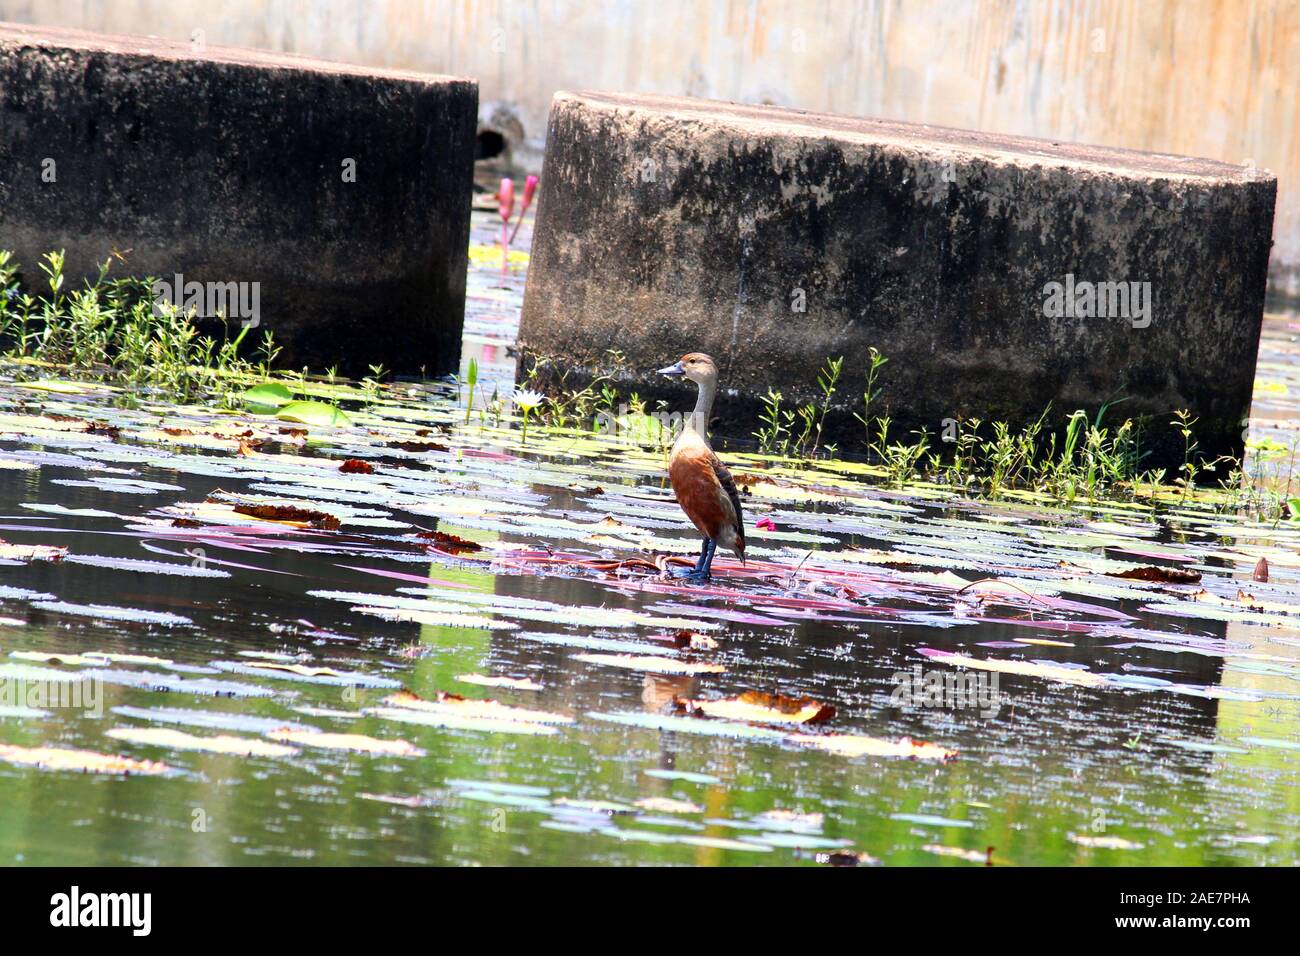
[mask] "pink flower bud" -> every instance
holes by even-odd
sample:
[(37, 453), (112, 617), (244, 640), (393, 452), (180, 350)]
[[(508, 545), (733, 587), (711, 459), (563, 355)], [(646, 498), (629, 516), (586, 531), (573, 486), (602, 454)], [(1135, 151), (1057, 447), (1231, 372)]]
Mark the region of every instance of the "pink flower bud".
[(508, 221), (513, 211), (514, 199), (514, 186), (513, 181), (509, 178), (503, 178), (496, 197), (499, 203), (499, 211), (501, 216), (504, 221)]
[(535, 175), (530, 175), (526, 177), (523, 195), (521, 214), (529, 208), (534, 197), (538, 184), (538, 177)]

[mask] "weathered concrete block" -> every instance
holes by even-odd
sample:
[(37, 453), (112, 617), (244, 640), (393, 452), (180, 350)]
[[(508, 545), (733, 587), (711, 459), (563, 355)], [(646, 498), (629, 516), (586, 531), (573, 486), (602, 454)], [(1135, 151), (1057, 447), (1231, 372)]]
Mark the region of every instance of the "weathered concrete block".
[(185, 283), (258, 283), (260, 322), (285, 343), (288, 361), (361, 373), (373, 361), (399, 371), (451, 372), (460, 352), (478, 90), (473, 80), (347, 66), (283, 54), (196, 46), (155, 39), (0, 25), (0, 248), (13, 249), (28, 279), (39, 278), (38, 258), (49, 249), (67, 248), (69, 276), (88, 275), (114, 249), (126, 254), (127, 266), (115, 263), (113, 274), (184, 276)]
[[(827, 357), (847, 356), (840, 400), (860, 403), (870, 346), (887, 355), (878, 410), (894, 414), (898, 436), (915, 427), (941, 434), (944, 420), (969, 416), (1024, 425), (1050, 404), (1059, 415), (1125, 398), (1111, 415), (1152, 416), (1153, 461), (1182, 460), (1167, 423), (1170, 411), (1187, 407), (1201, 418), (1197, 431), (1206, 453), (1239, 452), (1252, 390), (1277, 181), (1265, 174), (1210, 161), (728, 103), (593, 93), (560, 93), (553, 103), (521, 333), (522, 344), (565, 368), (611, 370), (610, 348), (620, 350), (634, 371), (622, 377), (645, 394), (665, 394), (652, 370), (689, 350), (707, 351), (720, 361), (723, 385), (741, 393), (718, 401), (724, 429), (752, 430), (757, 399), (771, 385), (798, 402), (816, 397), (816, 372)], [(846, 406), (828, 428), (861, 437)]]

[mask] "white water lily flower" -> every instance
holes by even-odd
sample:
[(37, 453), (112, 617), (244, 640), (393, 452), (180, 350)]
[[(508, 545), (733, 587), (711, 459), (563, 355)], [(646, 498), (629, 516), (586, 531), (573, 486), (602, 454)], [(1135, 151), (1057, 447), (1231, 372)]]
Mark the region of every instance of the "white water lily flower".
[(513, 397), (514, 404), (522, 409), (530, 411), (540, 406), (545, 399), (544, 395), (538, 392), (521, 388), (516, 388)]

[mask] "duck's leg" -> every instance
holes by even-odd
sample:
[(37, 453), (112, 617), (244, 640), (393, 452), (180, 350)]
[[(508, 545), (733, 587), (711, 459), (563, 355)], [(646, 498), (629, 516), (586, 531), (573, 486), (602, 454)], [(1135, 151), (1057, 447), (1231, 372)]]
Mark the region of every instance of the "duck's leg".
[(695, 568), (689, 571), (683, 571), (674, 572), (674, 576), (695, 581), (709, 581), (711, 564), (716, 547), (716, 540), (706, 538), (703, 544), (700, 557)]
[(698, 573), (701, 580), (707, 580), (710, 579), (712, 559), (713, 560), (717, 545), (716, 539), (708, 539), (706, 543), (706, 548), (705, 552), (702, 556), (702, 564)]
[(690, 577), (694, 578), (700, 576), (705, 566), (706, 559), (710, 552), (710, 540), (707, 538), (703, 538), (699, 557), (694, 568), (690, 570), (680, 569), (672, 571), (672, 576), (685, 578)]

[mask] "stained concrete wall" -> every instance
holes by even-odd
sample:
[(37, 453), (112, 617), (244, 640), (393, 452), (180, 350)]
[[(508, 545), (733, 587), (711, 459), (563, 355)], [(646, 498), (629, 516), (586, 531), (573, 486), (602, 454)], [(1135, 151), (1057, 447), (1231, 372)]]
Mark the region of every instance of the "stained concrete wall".
[(567, 373), (570, 386), (605, 371), (624, 389), (682, 404), (654, 371), (688, 351), (705, 351), (717, 360), (726, 392), (716, 408), (720, 432), (748, 432), (769, 386), (793, 405), (819, 400), (818, 371), (827, 357), (844, 356), (844, 388), (831, 404), (824, 440), (862, 440), (854, 418), (873, 345), (889, 357), (875, 414), (892, 414), (898, 435), (974, 417), (1027, 428), (1050, 406), (1053, 426), (1076, 407), (1092, 410), (1122, 396), (1124, 417), (1151, 418), (1146, 466), (1177, 467), (1183, 444), (1163, 423), (1177, 407), (1193, 412), (1203, 454), (1240, 456), (1257, 355), (1276, 186), (1273, 177), (1218, 162), (917, 125), (681, 98), (562, 92), (552, 109), (519, 343), (547, 376)]
[(171, 290), (154, 289), (182, 308), (194, 305), (210, 324), (231, 319), (273, 330), (286, 364), (330, 367), (356, 376), (378, 362), (397, 372), (451, 372), (459, 356), (465, 293), (477, 93), (472, 80), (402, 71), (352, 67), (280, 53), (208, 47), (199, 52), (186, 43), (0, 23), (0, 248), (14, 252), (26, 288), (39, 286), (41, 255), (66, 249), (68, 288), (76, 288), (116, 251), (112, 275), (154, 276), (171, 282)]
[(1204, 157), (1270, 169), (1280, 180), (1271, 271), (1274, 290), (1300, 293), (1300, 0), (676, 0), (243, 0), (0, 0), (0, 19), (60, 25), (290, 51), (345, 61), (473, 76), (479, 80), (484, 111), (502, 102), (515, 109), (524, 137), (539, 146), (552, 96), (558, 89), (600, 89), (720, 98)]

